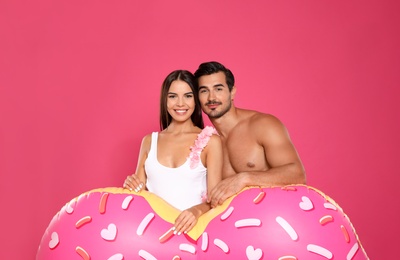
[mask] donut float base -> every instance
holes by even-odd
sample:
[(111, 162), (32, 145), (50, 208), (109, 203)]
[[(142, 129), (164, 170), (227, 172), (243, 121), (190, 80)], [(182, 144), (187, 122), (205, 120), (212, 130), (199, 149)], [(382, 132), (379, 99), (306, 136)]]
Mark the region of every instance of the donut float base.
[(181, 213), (153, 193), (145, 191), (137, 193), (125, 189), (112, 187), (92, 190), (84, 193), (65, 204), (50, 222), (43, 236), (36, 255), (36, 260), (65, 259), (89, 260), (104, 259), (114, 260), (143, 259), (149, 260), (158, 259), (245, 259), (258, 260), (262, 259), (293, 260), (310, 260), (339, 259), (354, 260), (369, 259), (348, 217), (332, 199), (317, 189), (304, 185), (292, 185), (290, 186), (265, 188), (251, 187), (230, 198), (221, 205), (201, 216), (197, 224), (188, 234), (174, 235), (172, 229), (174, 220)]

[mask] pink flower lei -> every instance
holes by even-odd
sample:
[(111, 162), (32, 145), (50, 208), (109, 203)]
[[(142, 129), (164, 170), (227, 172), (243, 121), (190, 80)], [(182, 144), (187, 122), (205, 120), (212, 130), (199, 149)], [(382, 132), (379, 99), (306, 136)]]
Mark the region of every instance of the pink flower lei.
[(218, 134), (215, 128), (214, 128), (210, 126), (206, 126), (198, 135), (193, 146), (189, 147), (191, 151), (189, 155), (190, 163), (190, 168), (192, 169), (196, 168), (198, 164), (200, 161), (200, 153), (204, 148), (207, 144), (210, 138), (213, 134)]

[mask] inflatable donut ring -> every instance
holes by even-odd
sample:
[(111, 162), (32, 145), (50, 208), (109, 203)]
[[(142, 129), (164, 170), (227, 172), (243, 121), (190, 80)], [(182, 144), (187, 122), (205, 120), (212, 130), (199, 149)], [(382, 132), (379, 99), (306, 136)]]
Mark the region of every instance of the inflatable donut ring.
[(318, 260), (331, 259), (364, 260), (368, 258), (349, 219), (334, 201), (317, 189), (303, 185), (262, 188), (251, 187), (243, 190), (238, 194), (225, 201), (223, 205), (211, 210), (200, 217), (197, 224), (188, 234), (174, 235), (172, 229), (175, 218), (179, 215), (179, 211), (154, 194), (144, 191), (137, 193), (121, 188), (109, 188), (97, 189), (84, 193), (66, 204), (52, 219), (43, 236), (36, 256), (36, 260), (64, 259), (92, 260), (101, 259), (116, 260), (143, 259), (147, 260), (160, 259), (245, 259), (258, 260), (262, 259), (289, 260)]

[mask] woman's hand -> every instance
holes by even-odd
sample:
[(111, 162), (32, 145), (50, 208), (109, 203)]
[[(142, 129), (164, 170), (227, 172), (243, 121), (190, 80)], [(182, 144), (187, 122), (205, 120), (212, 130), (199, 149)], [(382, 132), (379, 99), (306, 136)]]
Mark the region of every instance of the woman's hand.
[(174, 234), (180, 235), (180, 234), (189, 232), (196, 224), (199, 216), (199, 213), (197, 209), (193, 208), (189, 208), (181, 212), (181, 213), (177, 218), (175, 221), (174, 230)]
[(136, 193), (137, 192), (141, 191), (144, 187), (144, 185), (142, 181), (138, 178), (136, 174), (133, 174), (129, 176), (128, 175), (123, 185), (123, 189), (124, 188), (128, 189), (132, 191), (133, 189)]

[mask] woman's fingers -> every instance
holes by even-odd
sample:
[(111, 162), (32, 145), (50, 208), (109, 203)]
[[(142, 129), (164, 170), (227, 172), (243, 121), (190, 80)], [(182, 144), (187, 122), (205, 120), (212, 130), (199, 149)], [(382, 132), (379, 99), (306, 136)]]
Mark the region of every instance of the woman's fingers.
[(189, 232), (194, 226), (197, 222), (197, 220), (193, 214), (191, 212), (187, 211), (183, 211), (178, 217), (175, 222), (174, 230), (174, 234), (178, 235)]
[(143, 186), (143, 184), (141, 183), (135, 187), (134, 190), (136, 192), (138, 192), (142, 190)]
[(129, 176), (128, 176), (124, 182), (123, 187), (128, 189), (132, 191), (133, 189), (135, 192), (139, 192), (144, 186), (144, 185), (137, 176), (133, 175)]
[(131, 185), (131, 183), (128, 178), (129, 177), (127, 177), (124, 182), (123, 184), (123, 188), (125, 188), (131, 190), (133, 189)]

